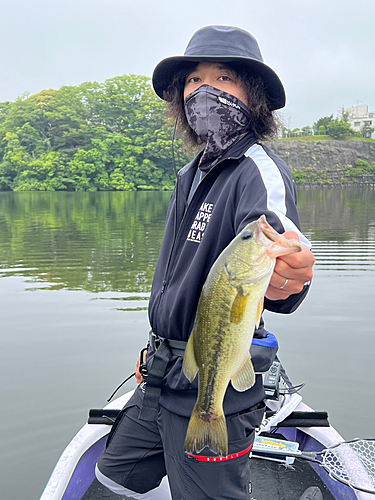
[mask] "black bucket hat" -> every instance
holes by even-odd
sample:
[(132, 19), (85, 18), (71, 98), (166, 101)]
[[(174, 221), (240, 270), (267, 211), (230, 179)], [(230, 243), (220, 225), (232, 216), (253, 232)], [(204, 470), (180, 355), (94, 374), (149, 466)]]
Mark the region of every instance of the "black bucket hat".
[(286, 101), (284, 88), (277, 74), (268, 66), (264, 62), (256, 39), (246, 31), (232, 26), (208, 26), (200, 29), (191, 38), (183, 56), (176, 56), (163, 59), (155, 68), (152, 79), (154, 90), (159, 97), (165, 99), (164, 92), (170, 84), (174, 75), (188, 63), (211, 62), (220, 62), (225, 63), (235, 62), (240, 63), (248, 72), (249, 76), (260, 76), (265, 84), (265, 91), (269, 99), (271, 109), (275, 110), (284, 107)]

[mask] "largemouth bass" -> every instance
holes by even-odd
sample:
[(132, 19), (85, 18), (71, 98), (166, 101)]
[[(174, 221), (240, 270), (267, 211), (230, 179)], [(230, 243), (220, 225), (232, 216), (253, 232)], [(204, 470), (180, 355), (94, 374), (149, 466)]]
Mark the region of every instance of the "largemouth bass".
[(297, 242), (288, 240), (273, 229), (263, 215), (257, 220), (247, 225), (222, 252), (214, 263), (203, 286), (199, 301), (194, 325), (187, 344), (183, 362), (183, 371), (189, 381), (193, 381), (198, 372), (198, 397), (189, 422), (183, 448), (188, 453), (199, 452), (206, 446), (213, 452), (221, 456), (228, 455), (228, 443), (226, 423), (223, 411), (223, 399), (230, 380), (236, 391), (245, 391), (255, 384), (255, 374), (249, 352), (255, 327), (259, 325), (263, 307), (264, 296), (268, 287), (275, 265), (276, 257), (302, 250)]

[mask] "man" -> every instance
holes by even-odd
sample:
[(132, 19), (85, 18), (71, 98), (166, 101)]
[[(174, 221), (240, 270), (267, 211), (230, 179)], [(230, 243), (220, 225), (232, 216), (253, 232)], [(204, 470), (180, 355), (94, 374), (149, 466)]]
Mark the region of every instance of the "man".
[[(265, 297), (265, 309), (281, 313), (292, 313), (304, 299), (311, 279), (314, 260), (309, 243), (299, 230), (294, 187), (288, 167), (258, 141), (275, 134), (277, 129), (272, 111), (285, 106), (285, 94), (282, 84), (273, 70), (264, 64), (256, 40), (246, 31), (234, 27), (210, 26), (201, 29), (193, 35), (183, 56), (167, 58), (158, 64), (153, 75), (153, 85), (157, 94), (170, 103), (170, 111), (185, 132), (186, 143), (202, 147), (195, 159), (180, 171), (167, 216), (165, 235), (154, 275), (149, 307), (149, 318), (152, 329), (148, 351), (146, 384), (140, 384), (114, 425), (96, 470), (97, 479), (114, 491), (136, 499), (170, 498), (167, 484), (161, 480), (167, 474), (173, 499), (249, 499), (250, 467), (248, 453), (254, 438), (254, 429), (260, 425), (264, 411), (264, 394), (261, 375), (257, 375), (255, 385), (245, 392), (238, 392), (229, 384), (224, 400), (224, 410), (227, 422), (229, 455), (218, 462), (207, 447), (195, 454), (184, 454), (183, 443), (189, 418), (197, 396), (197, 381), (189, 382), (182, 372), (182, 362), (185, 345), (191, 331), (202, 286), (212, 265), (220, 253), (247, 224), (265, 214), (269, 223), (289, 239), (300, 240), (304, 246), (301, 252), (278, 259)], [(256, 372), (268, 370), (278, 347), (270, 350), (261, 343), (269, 337), (262, 320), (254, 335), (260, 347), (259, 360), (252, 356)], [(136, 380), (141, 383), (139, 371)]]

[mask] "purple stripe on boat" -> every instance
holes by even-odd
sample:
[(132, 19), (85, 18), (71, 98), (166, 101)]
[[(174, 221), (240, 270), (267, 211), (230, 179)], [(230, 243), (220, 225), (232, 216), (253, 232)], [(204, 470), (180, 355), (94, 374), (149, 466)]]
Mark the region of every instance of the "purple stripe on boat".
[(80, 500), (91, 484), (95, 477), (95, 465), (104, 447), (107, 436), (105, 436), (88, 449), (81, 457), (74, 471), (62, 498), (62, 500)]

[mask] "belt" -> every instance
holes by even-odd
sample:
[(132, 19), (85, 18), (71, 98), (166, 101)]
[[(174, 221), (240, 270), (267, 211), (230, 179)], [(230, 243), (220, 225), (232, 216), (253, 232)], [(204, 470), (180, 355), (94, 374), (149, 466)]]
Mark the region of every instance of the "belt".
[(155, 353), (162, 343), (167, 343), (170, 349), (173, 356), (183, 356), (186, 348), (187, 342), (181, 340), (167, 339), (160, 337), (151, 330), (149, 333), (149, 343), (150, 349)]
[(183, 341), (163, 338), (158, 336), (151, 330), (149, 334), (149, 347), (151, 351), (155, 352), (151, 367), (148, 372), (146, 386), (142, 404), (138, 419), (148, 421), (154, 421), (157, 415), (159, 398), (161, 393), (162, 383), (168, 362), (172, 356), (183, 356), (184, 354), (187, 342)]

